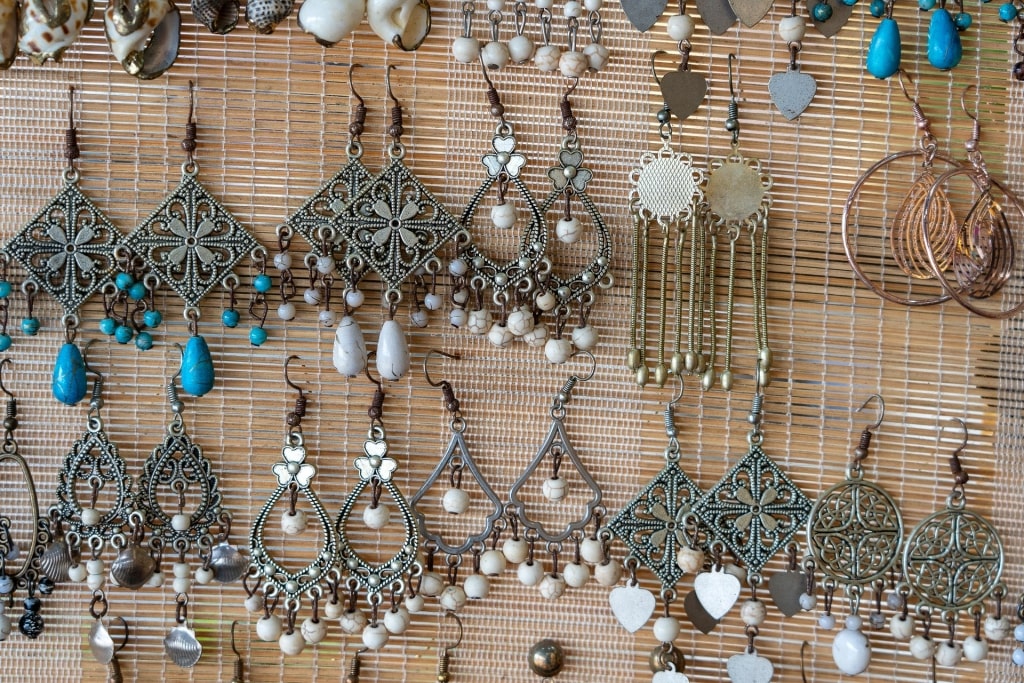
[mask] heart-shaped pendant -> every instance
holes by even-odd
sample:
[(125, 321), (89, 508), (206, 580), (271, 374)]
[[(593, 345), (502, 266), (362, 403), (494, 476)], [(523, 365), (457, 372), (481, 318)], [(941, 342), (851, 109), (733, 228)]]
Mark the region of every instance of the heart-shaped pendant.
[(689, 70), (677, 71), (668, 73), (662, 77), (659, 83), (664, 100), (673, 114), (681, 121), (686, 119), (696, 111), (705, 98), (708, 87), (706, 78), (701, 74)]
[(637, 30), (641, 32), (645, 32), (655, 24), (665, 9), (667, 4), (667, 0), (622, 0), (621, 5), (627, 17)]
[(621, 626), (631, 633), (638, 631), (651, 617), (656, 607), (656, 601), (654, 595), (636, 585), (618, 586), (609, 593), (609, 601), (612, 611)]
[(807, 579), (803, 573), (796, 571), (782, 571), (774, 574), (769, 581), (769, 592), (775, 605), (787, 617), (791, 617), (802, 611), (800, 603), (800, 597), (806, 587)]
[(854, 5), (848, 5), (844, 2), (829, 3), (832, 9), (832, 13), (828, 20), (822, 22), (815, 19), (813, 9), (821, 0), (807, 0), (806, 5), (813, 24), (818, 31), (826, 37), (831, 37), (837, 34), (846, 24), (852, 15)]
[(696, 0), (696, 5), (702, 19), (713, 35), (721, 35), (727, 31), (735, 22), (737, 18), (728, 0)]
[(727, 663), (727, 671), (732, 683), (770, 683), (775, 669), (769, 659), (759, 656), (755, 650), (730, 657)]
[(805, 111), (813, 99), (816, 92), (816, 80), (808, 74), (802, 74), (798, 67), (771, 76), (768, 85), (769, 92), (772, 100), (781, 113), (789, 120), (793, 120)]
[(651, 683), (689, 683), (689, 679), (685, 674), (675, 671), (668, 670), (655, 673)]
[(689, 592), (684, 600), (684, 607), (687, 617), (696, 628), (706, 635), (708, 634), (718, 625), (719, 621), (707, 613), (694, 591)]
[(730, 5), (733, 12), (745, 26), (752, 27), (759, 23), (771, 8), (772, 4), (772, 0), (730, 0)]
[(694, 582), (694, 592), (703, 607), (712, 618), (719, 620), (725, 616), (738, 600), (741, 590), (741, 583), (737, 577), (725, 571), (724, 568), (719, 567), (697, 575)]

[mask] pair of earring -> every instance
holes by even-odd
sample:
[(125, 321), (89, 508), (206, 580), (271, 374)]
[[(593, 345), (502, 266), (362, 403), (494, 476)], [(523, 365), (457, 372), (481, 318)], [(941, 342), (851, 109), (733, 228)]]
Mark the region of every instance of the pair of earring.
[[(962, 0), (956, 0), (958, 10), (955, 16), (946, 8), (946, 0), (918, 0), (920, 11), (933, 11), (929, 26), (926, 52), (929, 63), (939, 70), (947, 71), (957, 66), (962, 59), (963, 51), (960, 34), (968, 29), (973, 22), (971, 15), (965, 11)], [(872, 0), (869, 11), (874, 17), (882, 19), (872, 38), (867, 51), (866, 68), (875, 78), (886, 79), (897, 73), (900, 69), (902, 46), (900, 31), (896, 20), (892, 18), (894, 0)]]

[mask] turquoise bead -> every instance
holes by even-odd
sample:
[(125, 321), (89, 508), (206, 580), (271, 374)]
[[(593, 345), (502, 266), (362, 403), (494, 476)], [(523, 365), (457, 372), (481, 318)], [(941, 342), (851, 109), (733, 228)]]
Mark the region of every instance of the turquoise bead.
[(104, 334), (108, 336), (113, 336), (117, 328), (117, 322), (112, 318), (108, 317), (100, 320), (99, 325), (99, 330)]
[(254, 280), (253, 284), (256, 291), (260, 293), (268, 293), (272, 287), (272, 281), (269, 275), (263, 274), (259, 274)]
[(0, 352), (4, 352), (10, 348), (12, 344), (12, 339), (9, 334), (4, 333), (0, 333)]
[(225, 327), (232, 328), (236, 327), (239, 324), (240, 316), (236, 309), (226, 309), (222, 314), (222, 322)]
[(162, 314), (156, 310), (147, 310), (144, 314), (143, 320), (145, 325), (151, 329), (159, 326), (162, 321)]
[(128, 273), (121, 272), (116, 275), (115, 280), (115, 286), (120, 290), (128, 290), (134, 283), (134, 278)]
[(12, 286), (10, 282), (3, 280), (5, 281), (0, 281), (0, 298), (6, 298), (11, 294), (12, 290)]
[(901, 57), (901, 39), (898, 24), (892, 18), (883, 18), (878, 27), (869, 45), (866, 62), (866, 68), (875, 78), (886, 79), (895, 74), (899, 69)]
[(135, 301), (143, 299), (147, 293), (147, 289), (144, 284), (140, 282), (136, 282), (128, 288), (128, 294), (131, 299)]
[(1006, 2), (999, 7), (999, 17), (1002, 22), (1010, 22), (1017, 18), (1018, 12), (1016, 5), (1012, 2)]
[(260, 327), (252, 327), (249, 334), (250, 343), (254, 346), (260, 346), (267, 341), (268, 335), (264, 329)]
[(869, 11), (872, 16), (876, 18), (880, 18), (884, 15), (885, 11), (885, 4), (884, 0), (871, 0), (869, 7)]
[(969, 13), (961, 12), (954, 17), (954, 23), (958, 31), (965, 31), (972, 25), (973, 21), (972, 17)]
[(928, 34), (928, 59), (930, 64), (939, 70), (950, 70), (959, 64), (962, 58), (962, 46), (960, 36), (952, 16), (947, 10), (941, 8), (932, 13)]
[(58, 401), (67, 405), (76, 405), (87, 393), (87, 381), (85, 363), (82, 355), (77, 346), (72, 343), (64, 343), (59, 351), (54, 366), (51, 386), (53, 395)]
[(21, 324), (21, 328), (23, 333), (28, 336), (35, 336), (38, 332), (40, 328), (40, 321), (34, 317), (27, 317), (22, 319)]
[(125, 325), (121, 325), (116, 328), (114, 335), (116, 341), (121, 344), (126, 344), (131, 341), (134, 335), (133, 329)]
[(832, 7), (825, 2), (818, 2), (813, 8), (812, 12), (815, 20), (819, 22), (825, 22), (829, 20), (833, 13)]
[(182, 356), (181, 373), (181, 384), (184, 391), (193, 396), (202, 396), (209, 392), (214, 386), (214, 369), (210, 350), (204, 337), (197, 335), (189, 338)]
[(931, 11), (937, 5), (936, 0), (918, 0), (919, 9), (923, 11)]
[(153, 337), (147, 332), (138, 332), (135, 341), (135, 345), (139, 350), (146, 351), (153, 347)]

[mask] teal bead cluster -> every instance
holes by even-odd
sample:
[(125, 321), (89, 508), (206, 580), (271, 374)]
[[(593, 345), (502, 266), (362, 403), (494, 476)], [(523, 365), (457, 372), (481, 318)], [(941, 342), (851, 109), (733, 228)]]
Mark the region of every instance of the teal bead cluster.
[(114, 318), (110, 313), (99, 322), (99, 329), (102, 334), (113, 337), (118, 344), (126, 345), (134, 340), (136, 348), (145, 351), (153, 347), (152, 333), (145, 331), (157, 328), (162, 322), (162, 316), (160, 312), (142, 303), (151, 293), (144, 281), (138, 280), (128, 272), (119, 272), (114, 279), (114, 285), (117, 291), (117, 300), (122, 301), (128, 300), (136, 303), (136, 316), (140, 306), (145, 308), (142, 317), (142, 325), (147, 329), (140, 329), (132, 314), (127, 313), (120, 319)]

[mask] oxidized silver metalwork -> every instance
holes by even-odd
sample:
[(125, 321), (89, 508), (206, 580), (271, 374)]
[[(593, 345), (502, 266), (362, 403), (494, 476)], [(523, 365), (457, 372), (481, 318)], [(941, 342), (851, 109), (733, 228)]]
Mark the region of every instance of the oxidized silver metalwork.
[(241, 578), (247, 572), (251, 565), (250, 559), (241, 554), (237, 547), (229, 543), (231, 528), (231, 514), (223, 509), (219, 517), (221, 528), (219, 536), (204, 557), (204, 563), (213, 573), (213, 579), (221, 583), (231, 583)]
[(187, 625), (187, 609), (188, 597), (180, 592), (176, 598), (176, 624), (165, 637), (163, 641), (165, 652), (170, 660), (179, 667), (186, 668), (191, 668), (197, 664), (202, 654), (202, 646), (195, 635), (195, 631)]

